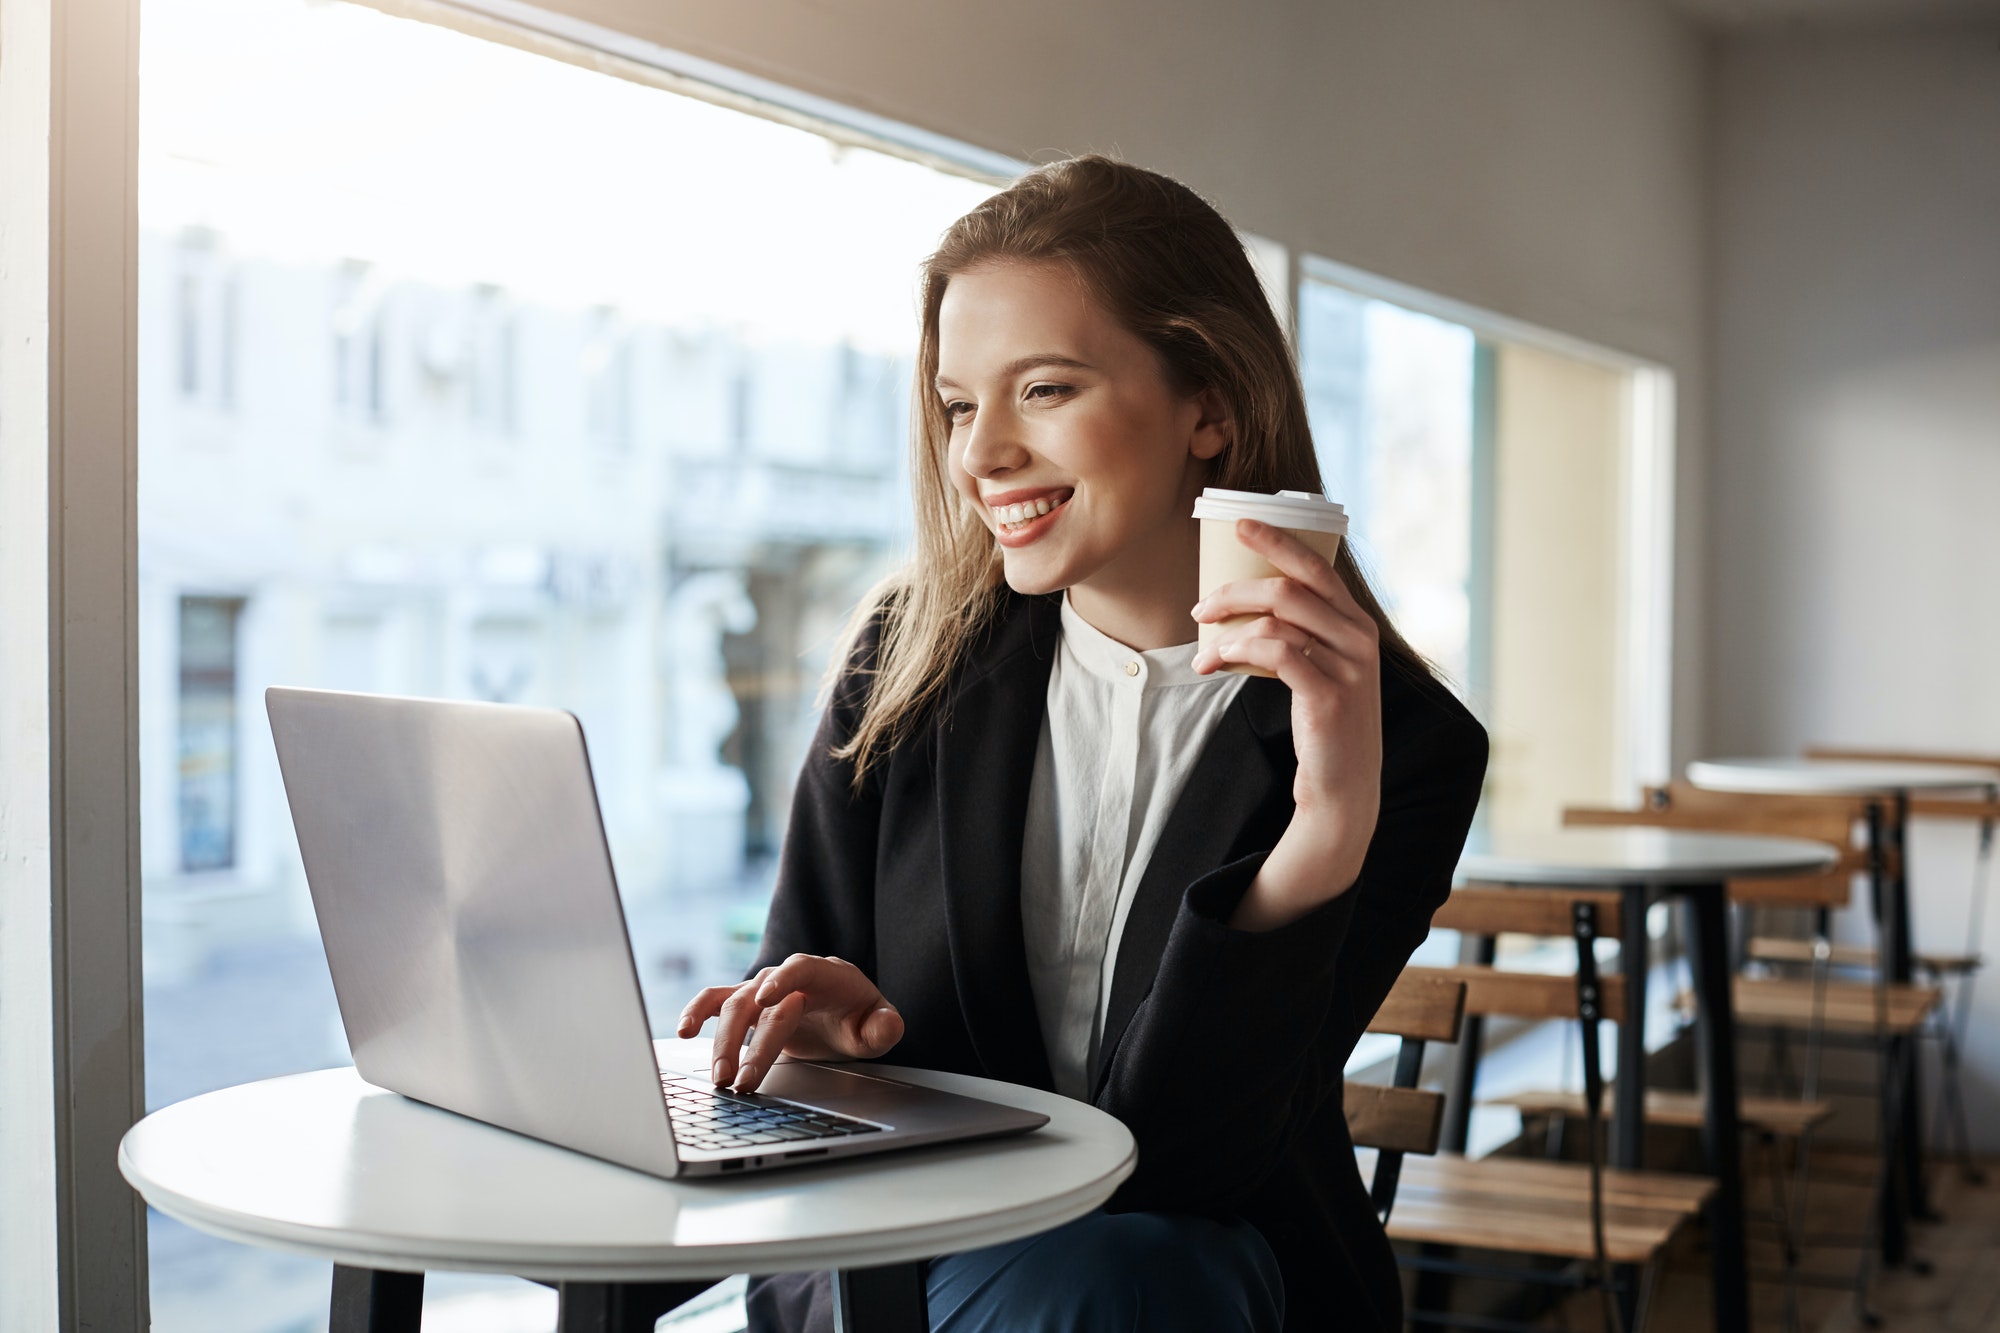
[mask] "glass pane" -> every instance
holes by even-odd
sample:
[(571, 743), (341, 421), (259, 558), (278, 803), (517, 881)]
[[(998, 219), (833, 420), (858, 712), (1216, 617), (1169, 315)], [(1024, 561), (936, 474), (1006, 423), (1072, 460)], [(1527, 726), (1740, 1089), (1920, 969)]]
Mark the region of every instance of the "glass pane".
[(1463, 691), (1472, 665), (1471, 612), (1475, 337), (1471, 329), (1317, 281), (1306, 281), (1299, 292), (1299, 337), (1302, 374), (1313, 431), (1330, 497), (1348, 507), (1353, 546), (1400, 631)]
[[(904, 455), (917, 262), (988, 186), (714, 106), (356, 6), (313, 0), (144, 0), (141, 115), (140, 434), (141, 728), (149, 1106), (234, 1083), (346, 1061), (260, 696), (271, 683), (559, 705), (583, 718), (645, 992), (659, 1028), (699, 985), (737, 978), (754, 952), (792, 782), (816, 719), (813, 696), (849, 606), (890, 565), (906, 524)], [(325, 1319), (326, 1266), (214, 1241), (155, 1218), (152, 1273), (156, 1329), (309, 1329)], [(554, 1317), (539, 1289), (437, 1277), (425, 1328), (550, 1328)]]

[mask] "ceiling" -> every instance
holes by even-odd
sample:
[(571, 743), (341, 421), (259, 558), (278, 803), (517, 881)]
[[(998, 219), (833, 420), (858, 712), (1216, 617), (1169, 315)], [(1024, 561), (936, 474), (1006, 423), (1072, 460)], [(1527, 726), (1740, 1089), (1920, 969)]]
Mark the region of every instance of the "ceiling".
[(2000, 0), (1667, 0), (1668, 4), (1709, 27), (1732, 28), (1773, 25), (1795, 26), (1884, 25), (1931, 22), (1943, 19), (1986, 17), (2000, 19)]

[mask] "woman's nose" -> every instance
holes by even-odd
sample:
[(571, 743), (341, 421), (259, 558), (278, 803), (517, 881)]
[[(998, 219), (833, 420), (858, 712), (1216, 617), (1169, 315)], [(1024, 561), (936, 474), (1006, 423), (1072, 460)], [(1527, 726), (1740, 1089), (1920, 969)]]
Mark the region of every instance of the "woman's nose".
[(1000, 476), (1023, 465), (1028, 459), (1028, 453), (1020, 438), (1017, 421), (1005, 412), (990, 412), (976, 415), (965, 441), (962, 465), (971, 476), (983, 478)]

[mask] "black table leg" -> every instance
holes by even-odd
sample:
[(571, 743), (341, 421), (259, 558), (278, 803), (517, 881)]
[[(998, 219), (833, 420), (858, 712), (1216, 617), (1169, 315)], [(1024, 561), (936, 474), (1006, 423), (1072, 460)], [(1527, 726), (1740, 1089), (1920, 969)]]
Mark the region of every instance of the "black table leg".
[(1644, 1166), (1645, 1031), (1649, 945), (1646, 923), (1648, 891), (1644, 884), (1622, 884), (1620, 966), (1625, 992), (1624, 1011), (1619, 1017), (1616, 1077), (1614, 1082), (1612, 1163), (1620, 1168), (1636, 1169)]
[[(1460, 1039), (1454, 1048), (1452, 1084), (1447, 1100), (1445, 1120), (1439, 1145), (1441, 1151), (1462, 1154), (1466, 1151), (1475, 1091), (1477, 1068), (1483, 1053), (1483, 1016), (1468, 1015), (1462, 1020)], [(1497, 936), (1463, 937), (1460, 943), (1460, 962), (1491, 967), (1497, 955)]]
[[(1926, 1221), (1942, 1220), (1930, 1203), (1925, 1168), (1924, 1125), (1919, 1049), (1912, 1044), (1903, 1079), (1903, 1100), (1898, 1139), (1907, 1200), (1911, 1217)], [(1890, 979), (1905, 985), (1914, 978), (1912, 921), (1907, 862), (1908, 792), (1898, 791), (1894, 798), (1888, 831), (1893, 858), (1889, 917), (1894, 930), (1889, 950)]]
[(832, 1275), (836, 1333), (929, 1333), (926, 1290), (925, 1264), (916, 1262), (875, 1268), (835, 1270)]
[(1690, 943), (1698, 1002), (1696, 1033), (1697, 1064), (1704, 1101), (1703, 1148), (1708, 1168), (1718, 1187), (1709, 1209), (1715, 1327), (1718, 1333), (1748, 1333), (1749, 1303), (1739, 1111), (1739, 1091), (1729, 959), (1727, 887), (1722, 883), (1687, 887), (1694, 926)]
[[(1620, 969), (1626, 995), (1617, 1030), (1617, 1062), (1613, 1092), (1612, 1141), (1608, 1160), (1617, 1168), (1636, 1169), (1644, 1167), (1646, 1062), (1645, 1023), (1650, 955), (1650, 942), (1646, 925), (1649, 891), (1643, 883), (1621, 885)], [(1622, 1327), (1632, 1329), (1636, 1325), (1642, 1273), (1637, 1265), (1620, 1265), (1618, 1298)]]
[(333, 1270), (329, 1325), (330, 1333), (419, 1333), (422, 1313), (424, 1274), (366, 1269), (335, 1265)]

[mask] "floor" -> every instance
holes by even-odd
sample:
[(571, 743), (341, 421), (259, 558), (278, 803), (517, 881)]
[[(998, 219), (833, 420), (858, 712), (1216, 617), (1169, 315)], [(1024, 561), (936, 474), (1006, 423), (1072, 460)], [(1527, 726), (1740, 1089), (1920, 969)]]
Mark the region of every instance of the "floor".
[[(1882, 1333), (1994, 1333), (2000, 1326), (2000, 1161), (1984, 1161), (1985, 1183), (1963, 1181), (1955, 1168), (1937, 1167), (1931, 1176), (1934, 1205), (1944, 1220), (1916, 1226), (1912, 1253), (1931, 1267), (1927, 1276), (1910, 1267), (1876, 1273), (1868, 1291), (1868, 1305), (1882, 1317)], [(1774, 1242), (1753, 1243), (1753, 1326), (1757, 1333), (1859, 1333), (1868, 1327), (1860, 1319), (1851, 1290), (1801, 1285), (1796, 1325), (1787, 1317), (1785, 1285), (1777, 1279), (1779, 1252)], [(1857, 1233), (1864, 1226), (1873, 1192), (1871, 1158), (1816, 1149), (1808, 1207), (1808, 1229), (1815, 1233)], [(1669, 1257), (1646, 1328), (1655, 1333), (1710, 1327), (1706, 1258), (1699, 1234), (1689, 1234)], [(1853, 1273), (1858, 1250), (1821, 1244), (1807, 1250), (1803, 1268), (1847, 1280)], [(1599, 1328), (1593, 1304), (1576, 1300), (1550, 1325), (1580, 1332)], [(1770, 1205), (1771, 1192), (1761, 1179), (1753, 1192), (1753, 1219)]]

